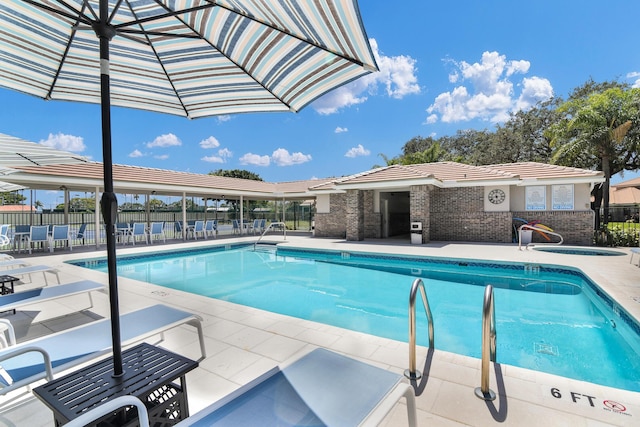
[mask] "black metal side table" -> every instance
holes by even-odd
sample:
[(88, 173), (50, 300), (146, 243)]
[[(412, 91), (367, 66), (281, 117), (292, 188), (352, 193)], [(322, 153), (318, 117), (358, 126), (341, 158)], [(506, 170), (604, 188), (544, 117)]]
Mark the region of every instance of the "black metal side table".
[[(113, 361), (112, 357), (100, 361), (38, 387), (33, 390), (36, 396), (46, 404), (53, 412), (56, 426), (60, 426), (81, 415), (86, 411), (97, 406), (102, 402), (123, 395), (132, 395), (139, 398), (147, 407), (151, 424), (158, 426), (171, 426), (189, 416), (185, 374), (199, 366), (197, 362), (145, 342), (122, 352), (124, 375), (118, 378), (113, 377)], [(95, 426), (137, 426), (137, 412), (132, 408), (126, 408), (96, 421)]]
[(0, 294), (3, 295), (14, 293), (14, 282), (18, 281), (19, 279), (15, 277), (8, 275), (1, 275), (0, 278)]

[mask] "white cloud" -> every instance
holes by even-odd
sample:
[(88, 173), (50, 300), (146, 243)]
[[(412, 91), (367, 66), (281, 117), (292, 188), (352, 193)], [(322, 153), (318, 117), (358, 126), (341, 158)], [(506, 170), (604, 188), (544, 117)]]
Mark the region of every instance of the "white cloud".
[(635, 88), (640, 88), (640, 72), (629, 72), (626, 77), (629, 79), (635, 79), (635, 82), (632, 83), (632, 87)]
[(312, 160), (312, 156), (300, 152), (290, 153), (285, 148), (278, 148), (273, 152), (271, 156), (248, 153), (241, 157), (240, 160), (241, 164), (245, 165), (247, 164), (259, 166), (269, 166), (272, 162), (278, 166), (288, 166), (305, 163)]
[(206, 157), (202, 157), (201, 160), (206, 162), (213, 163), (224, 163), (224, 159), (222, 157), (216, 156), (204, 156)]
[(274, 151), (271, 157), (274, 163), (279, 166), (288, 166), (298, 164), (306, 163), (312, 159), (311, 155), (307, 155), (300, 152), (290, 153), (285, 149), (279, 148)]
[(136, 149), (135, 150), (130, 153), (129, 153), (128, 157), (134, 158), (143, 157), (144, 155), (140, 150)]
[(75, 152), (83, 152), (86, 148), (82, 137), (64, 134), (62, 133), (54, 134), (56, 135), (50, 133), (46, 140), (41, 140), (40, 144), (57, 149), (66, 151)]
[(256, 154), (250, 153), (246, 153), (248, 154), (243, 155), (239, 160), (242, 165), (268, 166), (269, 166), (270, 162), (270, 157), (267, 155), (261, 156)]
[[(506, 56), (495, 52), (484, 52), (480, 63), (470, 64), (464, 61), (458, 62), (448, 60), (444, 62), (453, 64), (457, 68), (449, 74), (449, 82), (461, 84), (448, 92), (439, 94), (427, 109), (428, 116), (425, 122), (429, 124), (440, 120), (447, 123), (472, 120), (477, 119), (490, 121), (495, 123), (507, 120), (510, 112), (528, 108), (540, 101), (548, 99), (553, 96), (553, 88), (547, 79), (535, 76), (531, 77), (523, 77), (521, 81), (514, 82), (516, 74), (527, 74), (530, 68), (530, 62), (525, 60), (507, 61)], [(521, 89), (519, 95), (515, 95), (514, 86)]]
[(181, 140), (175, 135), (171, 133), (167, 134), (164, 134), (157, 137), (153, 141), (146, 144), (147, 148), (160, 147), (181, 146), (182, 144)]
[(344, 108), (362, 103), (367, 100), (366, 94), (373, 95), (377, 94), (379, 86), (384, 86), (387, 96), (400, 100), (407, 95), (420, 93), (420, 88), (417, 82), (417, 75), (416, 60), (409, 56), (404, 55), (394, 56), (386, 56), (378, 50), (376, 39), (370, 39), (370, 45), (380, 71), (368, 74), (325, 95), (312, 103), (313, 108), (320, 114), (333, 114)]
[(228, 159), (226, 158), (231, 158), (233, 154), (229, 149), (225, 148), (218, 150), (218, 155), (223, 158)]
[(161, 160), (167, 160), (169, 157), (169, 155), (165, 154), (161, 155), (156, 155), (152, 156), (156, 159)]
[(340, 127), (339, 126), (333, 131), (336, 133), (341, 133), (348, 132), (348, 128), (344, 127), (346, 128)]
[(345, 157), (349, 157), (352, 158), (362, 156), (366, 156), (370, 155), (370, 150), (365, 149), (361, 144), (357, 144), (359, 145), (350, 149), (349, 149), (345, 155)]
[(220, 143), (215, 137), (211, 136), (206, 139), (202, 140), (199, 144), (201, 148), (206, 149), (216, 148), (220, 146)]
[(219, 123), (221, 123), (229, 121), (233, 118), (232, 117), (231, 115), (220, 115), (216, 117)]
[(202, 161), (213, 163), (225, 163), (228, 158), (232, 157), (232, 152), (226, 148), (225, 148), (218, 150), (218, 155), (216, 156), (206, 156), (201, 158)]

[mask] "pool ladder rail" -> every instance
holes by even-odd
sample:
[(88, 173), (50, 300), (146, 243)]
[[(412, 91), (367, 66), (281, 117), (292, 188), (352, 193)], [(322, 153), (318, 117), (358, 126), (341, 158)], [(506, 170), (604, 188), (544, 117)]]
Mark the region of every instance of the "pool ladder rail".
[[(560, 245), (564, 242), (562, 235), (559, 234), (550, 230), (532, 225), (524, 224), (518, 228), (518, 249), (522, 251), (522, 233), (523, 229), (528, 229), (550, 235), (556, 236), (560, 238), (560, 242), (547, 243), (547, 245)], [(532, 243), (528, 243), (525, 248), (528, 249), (536, 244)]]
[[(481, 376), (481, 386), (475, 389), (475, 395), (484, 400), (495, 400), (496, 394), (489, 387), (490, 380), (489, 367), (491, 362), (496, 362), (496, 347), (497, 339), (493, 293), (493, 287), (489, 284), (485, 289), (483, 302), (482, 325), (482, 353)], [(404, 371), (404, 376), (410, 380), (417, 380), (422, 377), (422, 373), (416, 369), (416, 297), (419, 289), (421, 295), (425, 312), (428, 322), (429, 346), (431, 352), (434, 348), (434, 333), (433, 320), (424, 285), (422, 280), (418, 278), (414, 280), (411, 288), (409, 300), (409, 368)]]
[(279, 228), (283, 230), (284, 240), (286, 240), (286, 224), (283, 222), (271, 222), (265, 229), (262, 233), (258, 239), (254, 244), (254, 250), (260, 241), (266, 234), (269, 230), (277, 228)]
[(474, 392), (477, 397), (484, 400), (495, 400), (496, 394), (489, 387), (490, 377), (489, 370), (490, 362), (496, 362), (496, 344), (497, 340), (495, 316), (495, 311), (492, 285), (488, 285), (485, 289), (483, 304), (482, 323), (482, 339), (481, 386), (476, 388)]
[(433, 320), (426, 293), (422, 280), (418, 278), (414, 280), (411, 288), (409, 300), (409, 369), (405, 370), (404, 373), (405, 377), (411, 380), (416, 380), (422, 378), (422, 373), (416, 369), (416, 315), (415, 310), (416, 296), (419, 289), (420, 291), (425, 312), (428, 322), (429, 346), (430, 351), (434, 349), (434, 333)]

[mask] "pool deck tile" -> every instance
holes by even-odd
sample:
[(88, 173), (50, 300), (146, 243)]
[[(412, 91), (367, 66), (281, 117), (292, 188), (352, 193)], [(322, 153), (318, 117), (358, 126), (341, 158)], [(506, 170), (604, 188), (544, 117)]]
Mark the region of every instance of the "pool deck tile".
[[(119, 278), (120, 310), (124, 312), (161, 302), (194, 312), (202, 316), (208, 356), (187, 377), (190, 410), (192, 414), (229, 393), (274, 366), (287, 364), (316, 347), (324, 347), (401, 374), (408, 365), (408, 344), (194, 295), (124, 278)], [(476, 398), (473, 390), (480, 385), (480, 360), (441, 351), (428, 352), (423, 346), (417, 350), (418, 368), (426, 374), (415, 383), (419, 425), (450, 427), (457, 426), (640, 426), (640, 393), (611, 388), (507, 365), (492, 365), (490, 387), (499, 396), (492, 403)], [(412, 245), (405, 241), (377, 240), (359, 242), (291, 236), (282, 244), (297, 247), (460, 258), (562, 265), (579, 268), (596, 282), (634, 318), (640, 319), (640, 269), (629, 262), (629, 249), (621, 248), (628, 255), (611, 257), (556, 254), (533, 250), (520, 250), (514, 245), (493, 245), (438, 242), (424, 245)], [(22, 341), (109, 316), (108, 296), (94, 292), (94, 307), (90, 309), (87, 296), (78, 296), (26, 307), (15, 315), (5, 314), (15, 325), (18, 340)], [(0, 417), (6, 425), (38, 427), (53, 425), (53, 414), (25, 388), (0, 397)], [(67, 260), (104, 256), (104, 251), (78, 253), (74, 252), (29, 257), (29, 262), (59, 267), (62, 283), (89, 278), (107, 283), (106, 275), (63, 263)], [(188, 326), (166, 333), (164, 341), (152, 338), (148, 341), (194, 359), (201, 355), (196, 334)], [(406, 426), (406, 406), (400, 402), (381, 425), (387, 427)], [(135, 253), (170, 249), (158, 245), (153, 247), (118, 248), (118, 254)], [(170, 248), (224, 244), (219, 240), (174, 245)], [(33, 283), (19, 284), (19, 289), (42, 286), (42, 279), (34, 275)], [(609, 409), (611, 401), (625, 404), (626, 411), (616, 412)], [(256, 239), (252, 238), (224, 239), (225, 243)]]

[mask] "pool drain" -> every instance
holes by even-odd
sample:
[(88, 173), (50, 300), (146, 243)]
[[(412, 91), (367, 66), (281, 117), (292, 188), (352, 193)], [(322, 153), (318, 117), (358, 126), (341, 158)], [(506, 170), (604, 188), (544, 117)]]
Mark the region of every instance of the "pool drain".
[(550, 344), (542, 343), (534, 343), (534, 348), (537, 353), (549, 355), (554, 356), (559, 356), (559, 352), (558, 347)]

